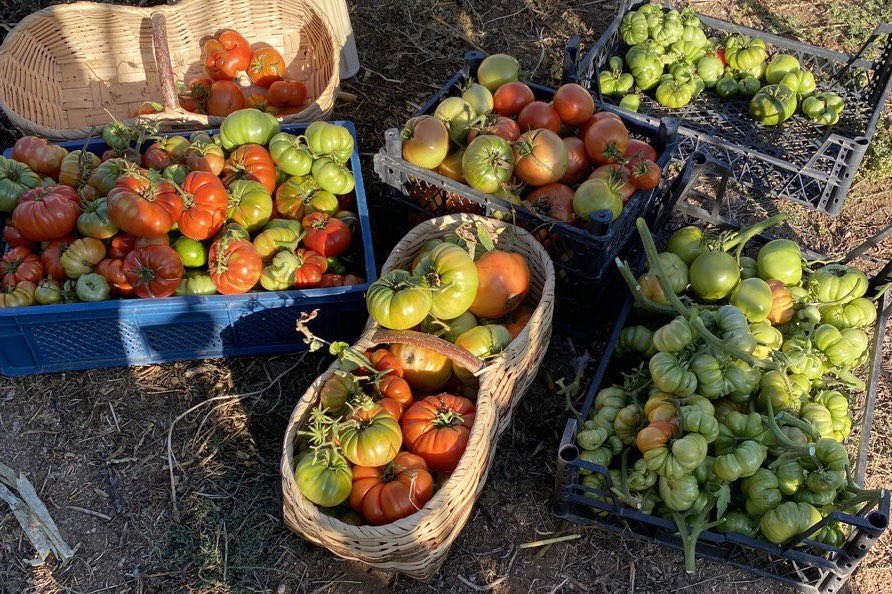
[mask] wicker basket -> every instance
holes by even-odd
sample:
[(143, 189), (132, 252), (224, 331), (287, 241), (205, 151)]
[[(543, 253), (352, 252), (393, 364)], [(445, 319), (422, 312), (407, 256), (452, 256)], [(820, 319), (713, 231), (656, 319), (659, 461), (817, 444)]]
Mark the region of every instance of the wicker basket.
[[(498, 244), (524, 254), (530, 264), (532, 295), (540, 300), (526, 328), (511, 344), (503, 355), (487, 362), (477, 373), (480, 383), (476, 402), (477, 412), (467, 449), (457, 468), (443, 486), (421, 510), (411, 516), (384, 526), (354, 526), (322, 513), (298, 491), (294, 482), (295, 450), (298, 434), (318, 400), (321, 387), (337, 368), (334, 364), (310, 386), (293, 411), (285, 435), (281, 468), (283, 485), (283, 511), (286, 524), (309, 541), (325, 547), (341, 557), (362, 562), (379, 569), (399, 572), (416, 579), (426, 579), (434, 575), (445, 560), (450, 547), (469, 518), (474, 502), (482, 489), (495, 456), (496, 441), (509, 422), (516, 404), (533, 379), (548, 345), (553, 305), (554, 272), (550, 259), (534, 238), (524, 231), (501, 222), (472, 215), (451, 215), (422, 223), (402, 240), (385, 264), (385, 270), (409, 261), (426, 239), (444, 236), (466, 222), (483, 222), (491, 231), (508, 227), (498, 238)], [(357, 343), (360, 351), (384, 343), (401, 342), (400, 333), (384, 332), (371, 320)], [(443, 341), (433, 341), (440, 343), (439, 351), (455, 360), (457, 347)]]
[[(252, 47), (273, 46), (286, 58), (288, 77), (303, 81), (307, 87), (309, 106), (301, 112), (282, 117), (284, 123), (308, 122), (330, 116), (339, 87), (339, 56), (330, 25), (321, 10), (310, 0), (184, 0), (178, 4), (150, 9), (86, 2), (52, 6), (27, 16), (7, 35), (0, 49), (0, 106), (18, 130), (56, 140), (78, 139), (90, 135), (92, 128), (109, 122), (112, 116), (124, 121), (147, 100), (163, 102), (166, 111), (149, 116), (160, 121), (164, 129), (174, 130), (218, 127), (223, 118), (190, 113), (178, 107), (175, 84), (203, 75), (202, 42), (224, 28), (236, 29), (252, 43)], [(250, 84), (243, 72), (237, 82), (246, 88)]]

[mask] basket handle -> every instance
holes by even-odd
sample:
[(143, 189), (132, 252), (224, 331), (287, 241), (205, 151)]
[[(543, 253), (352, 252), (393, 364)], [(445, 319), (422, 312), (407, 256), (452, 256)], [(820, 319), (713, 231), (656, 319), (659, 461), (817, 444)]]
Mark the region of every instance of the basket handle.
[(151, 14), (153, 45), (153, 52), (160, 83), (163, 104), (166, 111), (179, 111), (179, 107), (170, 55), (166, 26), (166, 16), (157, 10)]
[(477, 374), (483, 367), (484, 363), (464, 348), (448, 342), (438, 337), (429, 334), (416, 331), (405, 331), (377, 330), (370, 339), (379, 344), (402, 344), (424, 348), (438, 353), (460, 364), (473, 374)]

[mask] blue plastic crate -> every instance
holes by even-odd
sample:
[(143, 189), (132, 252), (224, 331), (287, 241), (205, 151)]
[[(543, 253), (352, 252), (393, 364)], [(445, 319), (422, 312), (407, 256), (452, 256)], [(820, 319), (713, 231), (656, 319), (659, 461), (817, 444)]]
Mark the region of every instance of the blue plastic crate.
[[(120, 299), (90, 303), (79, 303), (0, 309), (0, 373), (7, 376), (20, 376), (41, 373), (157, 363), (181, 360), (302, 351), (307, 348), (296, 331), (296, 321), (301, 313), (320, 308), (319, 315), (313, 323), (313, 331), (327, 339), (350, 341), (358, 335), (367, 318), (364, 294), (376, 275), (368, 212), (357, 144), (349, 165), (356, 179), (356, 210), (360, 221), (365, 283), (355, 286), (273, 292), (257, 292), (234, 296), (174, 297), (159, 299)], [(100, 138), (87, 144), (90, 151), (100, 154), (108, 147)], [(283, 131), (302, 133), (306, 125), (282, 126)], [(68, 150), (83, 149), (83, 141), (62, 143)], [(348, 121), (333, 122), (348, 129), (356, 139), (355, 127)], [(175, 134), (188, 136), (188, 132)]]

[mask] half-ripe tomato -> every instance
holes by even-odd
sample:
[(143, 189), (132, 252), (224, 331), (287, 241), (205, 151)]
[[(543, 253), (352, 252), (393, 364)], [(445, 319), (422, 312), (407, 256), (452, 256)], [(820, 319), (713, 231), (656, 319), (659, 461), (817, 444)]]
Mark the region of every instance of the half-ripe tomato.
[(256, 144), (247, 144), (241, 146), (231, 153), (223, 170), (223, 184), (228, 187), (237, 180), (245, 180), (256, 181), (262, 184), (270, 195), (276, 188), (276, 168), (271, 156), (264, 147)]
[(71, 186), (43, 186), (32, 189), (21, 196), (12, 216), (12, 224), (27, 238), (34, 241), (46, 241), (60, 238), (69, 234), (74, 230), (79, 212), (78, 205), (80, 201), (76, 191)]
[(403, 414), (402, 425), (404, 441), (411, 452), (423, 458), (431, 470), (450, 472), (455, 470), (467, 446), (476, 414), (474, 404), (466, 398), (446, 393), (442, 393), (416, 402)]
[(631, 172), (623, 166), (612, 162), (612, 164), (602, 165), (594, 170), (591, 174), (588, 179), (601, 179), (605, 181), (612, 192), (616, 193), (624, 205), (637, 189), (631, 181)]
[(553, 104), (563, 123), (570, 126), (578, 126), (583, 124), (593, 115), (595, 107), (591, 94), (583, 87), (574, 83), (569, 83), (558, 87), (553, 97)]
[(452, 375), (452, 367), (450, 358), (435, 351), (421, 347), (401, 344), (392, 344), (389, 349), (397, 359), (403, 371), (403, 377), (414, 390), (422, 392), (432, 392), (442, 389), (448, 382)]
[(636, 447), (643, 453), (661, 447), (665, 446), (669, 439), (673, 434), (676, 429), (675, 425), (667, 421), (659, 420), (655, 420), (639, 431), (636, 437)]
[(73, 239), (67, 239), (65, 240), (55, 240), (47, 243), (40, 255), (41, 262), (47, 275), (57, 280), (63, 281), (68, 278), (61, 263), (61, 257), (73, 241)]
[(247, 97), (246, 102), (246, 108), (252, 108), (269, 114), (276, 115), (279, 113), (279, 108), (271, 105), (266, 95), (259, 93), (254, 93)]
[(120, 229), (137, 237), (153, 238), (166, 235), (178, 220), (183, 210), (183, 202), (174, 185), (167, 180), (159, 181), (142, 174), (129, 174), (118, 178), (113, 189), (108, 193), (107, 200), (109, 215), (113, 223)]
[(203, 48), (205, 53), (205, 68), (209, 76), (215, 80), (232, 80), (238, 72), (246, 70), (250, 64), (251, 56), (251, 50), (248, 41), (236, 31), (227, 29), (223, 31), (215, 38), (206, 41)]
[(224, 117), (245, 107), (245, 99), (241, 88), (236, 84), (229, 80), (217, 80), (211, 86), (206, 104), (206, 110), (208, 115)]
[(475, 316), (483, 318), (499, 318), (508, 314), (521, 304), (529, 291), (530, 283), (530, 272), (526, 261), (522, 255), (498, 250), (494, 250), (483, 254), (476, 263), (478, 274), (478, 289), (470, 310)]
[(38, 242), (26, 238), (10, 221), (4, 226), (2, 235), (3, 241), (9, 248), (24, 247), (33, 251), (38, 247)]
[(128, 253), (134, 249), (135, 245), (135, 237), (126, 233), (120, 233), (109, 240), (108, 251), (108, 257), (115, 259), (123, 259)]
[(370, 316), (379, 324), (389, 329), (404, 330), (416, 326), (429, 314), (432, 300), (431, 292), (422, 279), (412, 276), (408, 271), (396, 269), (384, 274), (370, 286), (366, 294), (366, 303)]
[(5, 288), (12, 287), (22, 281), (30, 281), (36, 285), (43, 277), (44, 269), (40, 258), (25, 247), (15, 247), (6, 253), (0, 261), (0, 287)]
[(391, 400), (397, 403), (401, 412), (396, 418), (400, 418), (402, 414), (414, 401), (411, 389), (406, 380), (394, 374), (389, 373), (378, 380), (376, 387), (376, 396), (380, 399), (376, 402), (380, 404), (384, 400)]
[(309, 175), (290, 177), (277, 188), (275, 195), (275, 206), (281, 216), (294, 220), (302, 220), (305, 216), (314, 212), (324, 212), (329, 215), (337, 212), (338, 204), (337, 198), (333, 194), (321, 190), (313, 176)]
[(477, 291), (478, 279), (474, 261), (465, 249), (450, 243), (441, 243), (415, 261), (412, 268), (413, 274), (424, 278), (432, 291), (432, 301), (430, 314), (441, 319), (453, 319), (465, 312), (471, 304)]
[(576, 218), (573, 209), (573, 190), (568, 186), (562, 183), (552, 183), (535, 189), (524, 198), (525, 205), (531, 210), (543, 216), (564, 222), (571, 222)]
[(302, 289), (316, 287), (321, 283), (322, 275), (327, 271), (327, 262), (325, 258), (315, 251), (308, 249), (300, 248), (295, 253), (297, 260), (297, 267), (294, 274), (293, 287)]
[(518, 126), (522, 132), (539, 129), (546, 129), (556, 133), (560, 130), (561, 124), (561, 120), (557, 111), (551, 104), (541, 101), (535, 101), (526, 105), (520, 112), (517, 119)]
[(554, 131), (543, 129), (537, 129), (526, 132), (513, 144), (514, 158), (515, 163), (514, 174), (521, 180), (532, 186), (541, 186), (556, 182), (565, 175), (568, 165), (568, 155), (566, 147), (562, 139)]
[(771, 324), (776, 325), (787, 323), (792, 319), (795, 312), (792, 294), (789, 288), (781, 281), (775, 279), (767, 280), (767, 282), (772, 292), (772, 303), (770, 312), (768, 315), (768, 320)]
[(505, 326), (511, 335), (512, 339), (517, 337), (523, 330), (532, 316), (533, 309), (525, 305), (522, 305), (510, 314), (510, 322)]
[(44, 176), (48, 176), (57, 181), (62, 161), (69, 151), (60, 146), (48, 143), (45, 139), (34, 136), (24, 136), (15, 142), (11, 155), (12, 159), (26, 165), (34, 172)]
[(510, 142), (517, 140), (521, 134), (521, 129), (516, 121), (508, 117), (492, 114), (486, 117), (485, 121), (481, 124), (473, 126), (469, 132), (467, 142), (470, 143), (479, 135), (492, 135), (499, 136)]
[(449, 150), (449, 137), (447, 129), (441, 120), (429, 115), (423, 115), (411, 118), (407, 121), (401, 132), (402, 142), (402, 155), (405, 160), (420, 167), (428, 169), (434, 169), (441, 164)]
[(433, 479), (427, 468), (424, 459), (408, 452), (400, 452), (393, 461), (385, 466), (375, 467), (357, 466), (353, 468), (352, 485), (349, 501), (351, 508), (362, 515), (371, 525), (384, 525), (409, 516), (422, 508), (433, 497), (434, 488)]
[(182, 261), (174, 249), (164, 245), (153, 245), (135, 249), (126, 256), (123, 263), (123, 270), (125, 279), (130, 285), (137, 296), (144, 298), (166, 297), (173, 295), (183, 276), (184, 269)]
[(126, 296), (133, 293), (133, 288), (124, 273), (124, 260), (121, 258), (113, 258), (109, 257), (104, 259), (97, 264), (93, 271), (105, 277), (112, 294), (120, 296)]
[(658, 165), (652, 161), (648, 160), (640, 160), (630, 167), (626, 167), (631, 172), (630, 179), (631, 184), (636, 188), (642, 190), (649, 190), (654, 188), (658, 185), (662, 175), (662, 171)]
[(584, 140), (589, 157), (594, 163), (599, 164), (623, 161), (629, 138), (628, 131), (625, 126), (618, 118), (605, 117), (591, 124), (586, 132)]
[(186, 237), (197, 240), (204, 240), (216, 234), (225, 222), (229, 197), (220, 179), (211, 173), (202, 171), (194, 171), (188, 174), (182, 188), (183, 211), (178, 220), (178, 229)]
[(503, 116), (516, 116), (527, 105), (535, 101), (535, 96), (529, 86), (521, 82), (514, 81), (501, 85), (493, 94), (494, 112)]
[(60, 184), (70, 186), (77, 189), (85, 185), (86, 181), (101, 162), (100, 157), (93, 153), (80, 150), (76, 150), (67, 154), (63, 159), (60, 168), (58, 180)]
[(249, 78), (254, 85), (264, 88), (270, 88), (273, 82), (279, 81), (284, 78), (286, 71), (286, 64), (281, 54), (273, 48), (269, 47), (264, 47), (253, 52), (247, 71)]
[(364, 354), (376, 371), (385, 372), (385, 375), (393, 375), (402, 378), (404, 373), (399, 361), (391, 352), (384, 348), (380, 348), (375, 350), (366, 350)]
[(656, 151), (649, 143), (636, 139), (630, 138), (628, 142), (625, 154), (626, 159), (628, 159), (628, 165), (631, 165), (640, 160), (647, 160), (655, 162), (658, 156)]
[[(477, 325), (463, 333), (455, 340), (455, 345), (466, 350), (479, 359), (485, 360), (504, 351), (511, 342), (513, 338), (505, 326), (495, 324)], [(460, 363), (453, 361), (453, 373), (458, 380), (467, 385), (475, 385), (477, 381), (474, 375)]]
[(563, 141), (567, 150), (568, 158), (568, 168), (560, 182), (569, 185), (574, 185), (582, 181), (589, 173), (591, 169), (591, 162), (586, 151), (584, 142), (578, 138), (574, 137), (565, 137)]
[(181, 162), (184, 158), (190, 146), (189, 142), (185, 137), (179, 136), (172, 136), (157, 140), (147, 147), (143, 153), (142, 158), (142, 162), (143, 166), (149, 169), (162, 170), (175, 163)]
[(349, 420), (340, 431), (338, 438), (345, 457), (354, 464), (369, 467), (382, 466), (395, 458), (400, 449), (403, 439), (399, 424), (393, 416), (380, 406), (374, 405), (357, 409)]
[(235, 239), (227, 236), (216, 240), (211, 246), (209, 254), (209, 271), (215, 286), (221, 294), (228, 295), (245, 293), (253, 288), (260, 279), (263, 268), (263, 261), (250, 241)]
[(273, 207), (273, 202), (270, 194), (261, 183), (242, 179), (233, 182), (229, 187), (229, 199), (227, 217), (244, 229), (246, 235), (263, 227), (271, 218)]
[(462, 158), (462, 168), (464, 177), (470, 186), (481, 191), (492, 194), (498, 191), (506, 185), (512, 174), (514, 167), (514, 156), (510, 143), (503, 138), (493, 135), (479, 136), (468, 145)]
[(317, 252), (324, 257), (337, 256), (342, 253), (350, 246), (352, 235), (348, 227), (342, 220), (334, 218), (323, 212), (316, 212), (304, 217), (302, 224), (306, 233), (303, 242), (306, 247)]
[(30, 306), (35, 302), (36, 286), (29, 281), (23, 281), (13, 286), (0, 290), (0, 309), (7, 308)]
[(610, 211), (613, 221), (622, 213), (623, 203), (621, 197), (602, 179), (589, 179), (581, 184), (574, 193), (573, 208), (581, 224), (587, 224), (590, 220), (592, 214), (601, 211)]
[(185, 164), (193, 171), (203, 171), (211, 173), (215, 175), (220, 175), (225, 165), (225, 156), (221, 147), (213, 143), (203, 142), (192, 143), (186, 151), (185, 160)]
[(582, 124), (578, 128), (576, 136), (584, 141), (585, 137), (585, 134), (590, 126), (596, 122), (607, 118), (614, 119), (620, 122), (622, 122), (621, 118), (613, 112), (607, 111), (601, 111), (596, 113)]
[(270, 85), (267, 99), (270, 105), (277, 107), (297, 107), (301, 106), (305, 103), (307, 95), (307, 91), (304, 83), (294, 80), (288, 81), (275, 81)]
[(446, 156), (436, 169), (437, 173), (455, 181), (466, 184), (463, 174), (462, 167), (462, 160), (464, 153), (464, 148), (459, 148)]

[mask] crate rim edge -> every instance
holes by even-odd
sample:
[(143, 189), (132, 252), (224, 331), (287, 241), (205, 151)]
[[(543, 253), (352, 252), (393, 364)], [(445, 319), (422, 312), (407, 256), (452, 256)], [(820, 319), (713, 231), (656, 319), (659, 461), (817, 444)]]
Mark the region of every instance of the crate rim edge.
[[(366, 282), (357, 285), (309, 289), (295, 289), (284, 291), (257, 291), (234, 295), (176, 296), (161, 298), (149, 298), (111, 299), (95, 302), (80, 302), (64, 304), (40, 305), (12, 308), (0, 308), (0, 318), (23, 316), (29, 317), (44, 314), (70, 314), (75, 315), (79, 312), (111, 312), (127, 308), (139, 308), (165, 306), (191, 306), (217, 303), (226, 306), (241, 302), (255, 302), (259, 305), (287, 306), (303, 300), (312, 301), (327, 297), (364, 293), (377, 277), (377, 272), (371, 240), (371, 229), (355, 124), (349, 120), (334, 120), (329, 122), (346, 128), (354, 139), (355, 146), (350, 161), (357, 188), (362, 188), (362, 201), (357, 193), (357, 210), (363, 242), (363, 264), (365, 268)], [(163, 136), (188, 136), (191, 132), (200, 131), (214, 134), (220, 132), (219, 128), (188, 131), (162, 132)], [(310, 124), (282, 124), (279, 130), (284, 132), (301, 131)], [(82, 148), (83, 140), (50, 143), (59, 145), (76, 144)], [(8, 158), (12, 148), (3, 150), (3, 156)], [(100, 136), (93, 140), (101, 142)]]

